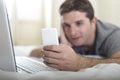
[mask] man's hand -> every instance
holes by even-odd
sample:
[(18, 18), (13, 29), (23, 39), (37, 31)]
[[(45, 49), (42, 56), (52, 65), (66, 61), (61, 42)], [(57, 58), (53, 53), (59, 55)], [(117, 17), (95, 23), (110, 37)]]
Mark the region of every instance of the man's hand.
[(43, 56), (45, 64), (47, 64), (47, 65), (57, 69), (59, 70), (70, 71), (77, 71), (82, 68), (83, 68), (86, 63), (83, 62), (85, 62), (85, 58), (82, 58), (80, 55), (76, 54), (72, 48), (66, 45), (62, 44), (58, 45), (55, 45), (45, 46), (43, 51), (44, 57)]
[(68, 40), (65, 35), (63, 27), (61, 25), (60, 30), (60, 42), (61, 44), (65, 44), (71, 46), (72, 46), (72, 45)]

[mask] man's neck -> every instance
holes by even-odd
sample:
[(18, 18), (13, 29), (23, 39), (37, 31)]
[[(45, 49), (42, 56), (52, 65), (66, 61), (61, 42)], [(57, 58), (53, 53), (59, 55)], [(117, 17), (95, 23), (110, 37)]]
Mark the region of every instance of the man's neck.
[(96, 25), (94, 25), (93, 30), (90, 32), (92, 33), (90, 38), (89, 39), (88, 43), (82, 48), (86, 51), (91, 51), (93, 49), (95, 41), (96, 33)]

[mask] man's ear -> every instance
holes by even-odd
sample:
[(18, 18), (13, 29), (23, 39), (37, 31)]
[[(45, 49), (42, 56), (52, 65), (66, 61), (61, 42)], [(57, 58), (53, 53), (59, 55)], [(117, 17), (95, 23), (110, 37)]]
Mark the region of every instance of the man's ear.
[(97, 19), (95, 18), (97, 17), (94, 17), (91, 22), (91, 23), (96, 24)]

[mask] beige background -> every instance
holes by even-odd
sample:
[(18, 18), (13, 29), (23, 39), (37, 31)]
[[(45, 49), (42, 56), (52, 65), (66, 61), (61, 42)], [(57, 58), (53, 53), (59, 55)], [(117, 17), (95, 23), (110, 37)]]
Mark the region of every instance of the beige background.
[[(59, 33), (60, 21), (59, 11), (59, 7), (64, 0), (6, 0), (8, 12), (9, 13), (11, 29), (12, 29), (12, 33), (14, 45), (41, 45), (41, 28), (48, 27), (56, 27), (58, 29), (58, 33)], [(119, 26), (120, 26), (120, 18), (119, 13), (120, 15), (120, 10), (118, 9), (120, 6), (120, 0), (90, 0), (93, 5), (93, 6), (95, 10), (95, 14), (97, 18), (107, 22), (110, 22)], [(23, 9), (25, 11), (20, 11), (20, 9), (19, 8)], [(36, 6), (35, 8), (30, 6)], [(38, 9), (36, 5), (38, 5), (39, 8)], [(30, 15), (28, 14), (32, 14), (32, 16)], [(19, 12), (20, 12), (22, 13), (20, 14)], [(22, 1), (24, 2), (19, 2)], [(18, 15), (19, 13), (20, 15)], [(23, 15), (25, 16), (22, 16)]]

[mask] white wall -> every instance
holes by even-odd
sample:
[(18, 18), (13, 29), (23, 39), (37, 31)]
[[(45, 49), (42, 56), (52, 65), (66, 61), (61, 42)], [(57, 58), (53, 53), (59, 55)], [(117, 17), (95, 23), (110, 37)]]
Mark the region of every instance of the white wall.
[(120, 26), (120, 18), (119, 13), (120, 15), (120, 8), (119, 10), (120, 4), (120, 0), (90, 0), (92, 3), (94, 7), (96, 16), (100, 19), (104, 21), (112, 23), (116, 25), (118, 25), (119, 28)]
[[(49, 24), (51, 28), (52, 27), (57, 27), (58, 30), (60, 26), (59, 6), (63, 3), (62, 2), (65, 0), (52, 0), (52, 9), (51, 9), (52, 11), (51, 16), (48, 17), (51, 17), (51, 21), (49, 22), (45, 22), (45, 21), (49, 21), (50, 20), (46, 20), (45, 13), (46, 15), (44, 8), (45, 10), (44, 6), (40, 11), (41, 11), (40, 16), (40, 17), (37, 21), (31, 20), (26, 21), (22, 20), (17, 20), (16, 15), (15, 9), (16, 11), (15, 5), (13, 8), (12, 14), (12, 18), (10, 22), (11, 22), (13, 36), (14, 44), (17, 45), (40, 45), (41, 43), (41, 34), (40, 32), (41, 28), (49, 26), (47, 25)], [(95, 10), (95, 15), (97, 18), (107, 22), (110, 22), (119, 26), (120, 26), (120, 15), (119, 17), (120, 12), (119, 8), (120, 6), (120, 0), (90, 0)], [(43, 2), (45, 0), (40, 0)], [(44, 4), (42, 2), (42, 5), (41, 6)], [(11, 0), (14, 1), (16, 0)], [(45, 23), (49, 23), (48, 24), (47, 24)], [(6, 0), (8, 1), (10, 0)], [(49, 15), (49, 12), (48, 13)]]
[[(120, 0), (100, 0), (102, 1), (100, 5), (98, 6), (102, 7), (100, 9), (100, 15), (101, 13), (100, 17), (101, 19), (115, 24), (119, 26), (120, 28), (120, 18), (119, 13), (120, 15), (120, 8), (119, 10), (120, 6)], [(103, 4), (102, 5), (102, 3), (103, 3)], [(106, 3), (106, 4), (105, 5), (105, 3)]]

